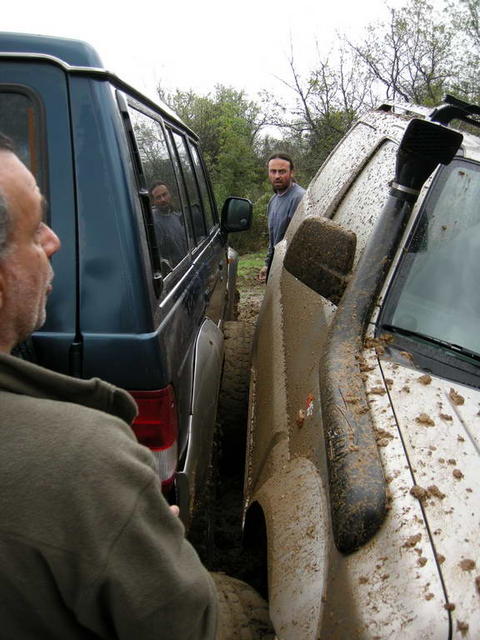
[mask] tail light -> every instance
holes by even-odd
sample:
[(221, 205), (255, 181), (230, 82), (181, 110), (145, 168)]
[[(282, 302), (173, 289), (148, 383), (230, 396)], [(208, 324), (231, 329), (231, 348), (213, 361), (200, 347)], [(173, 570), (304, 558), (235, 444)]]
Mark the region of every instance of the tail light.
[(177, 466), (178, 450), (178, 424), (174, 388), (170, 385), (163, 389), (152, 391), (130, 391), (137, 404), (139, 413), (132, 426), (139, 442), (151, 449), (156, 461), (160, 479), (165, 493), (171, 487)]

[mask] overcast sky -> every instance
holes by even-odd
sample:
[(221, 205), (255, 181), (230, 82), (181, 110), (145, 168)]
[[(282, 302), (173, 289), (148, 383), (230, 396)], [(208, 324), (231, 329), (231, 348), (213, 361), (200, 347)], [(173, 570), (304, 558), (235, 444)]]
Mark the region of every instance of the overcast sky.
[[(184, 0), (172, 1), (134, 0), (128, 3), (110, 0), (83, 0), (77, 3), (54, 0), (4, 0), (0, 14), (0, 30), (17, 31), (78, 38), (90, 42), (98, 51), (108, 69), (151, 97), (159, 81), (166, 88), (192, 89), (205, 94), (219, 83), (246, 90), (251, 97), (264, 88), (280, 93), (285, 90), (276, 77), (288, 78), (288, 61), (292, 41), (298, 68), (306, 72), (314, 65), (316, 40), (327, 52), (338, 31), (359, 35), (366, 23), (386, 18), (388, 14), (384, 0), (322, 0), (244, 0), (238, 3), (227, 0)], [(390, 5), (401, 6), (405, 0), (389, 0)]]

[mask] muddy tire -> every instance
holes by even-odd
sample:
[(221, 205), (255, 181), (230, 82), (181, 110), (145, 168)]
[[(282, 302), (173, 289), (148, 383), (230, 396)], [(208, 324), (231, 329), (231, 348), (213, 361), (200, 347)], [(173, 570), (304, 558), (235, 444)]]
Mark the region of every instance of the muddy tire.
[(222, 467), (230, 462), (233, 454), (234, 460), (238, 458), (238, 453), (245, 450), (246, 429), (248, 410), (248, 398), (250, 374), (251, 352), (254, 327), (241, 322), (230, 321), (224, 323), (224, 366), (218, 404), (218, 420), (222, 427), (223, 434), (222, 449)]
[(227, 311), (225, 315), (225, 321), (234, 321), (238, 320), (239, 310), (240, 296), (240, 292), (238, 288), (235, 288), (235, 291), (233, 292), (231, 300), (229, 300), (228, 307)]
[(267, 602), (249, 585), (241, 581), (221, 573), (212, 573), (218, 595), (218, 620), (216, 640), (273, 640), (274, 632), (270, 621)]
[(211, 455), (206, 482), (201, 495), (197, 499), (187, 537), (197, 552), (204, 565), (208, 568), (212, 568), (214, 563), (215, 551), (216, 512), (217, 496), (217, 488), (219, 484), (219, 469), (221, 429), (217, 423), (215, 430), (212, 445)]

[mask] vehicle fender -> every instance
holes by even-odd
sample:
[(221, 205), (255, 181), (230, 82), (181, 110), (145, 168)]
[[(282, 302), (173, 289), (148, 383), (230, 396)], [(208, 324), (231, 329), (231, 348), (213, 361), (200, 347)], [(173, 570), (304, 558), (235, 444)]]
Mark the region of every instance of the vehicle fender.
[(224, 340), (222, 332), (214, 322), (206, 318), (200, 328), (195, 345), (191, 402), (187, 451), (183, 472), (187, 475), (190, 488), (190, 500), (189, 513), (191, 513), (197, 486), (201, 487), (205, 482), (212, 446), (223, 360)]
[[(294, 640), (316, 640), (318, 626), (322, 611), (322, 597), (328, 572), (329, 550), (332, 545), (330, 538), (330, 516), (327, 501), (327, 487), (322, 485), (322, 480), (314, 464), (304, 457), (294, 457), (285, 464), (280, 483), (277, 477), (271, 477), (255, 492), (253, 499), (262, 509), (266, 523), (269, 564), (268, 587), (271, 618), (278, 638), (286, 638)], [(280, 441), (276, 446), (283, 447)]]

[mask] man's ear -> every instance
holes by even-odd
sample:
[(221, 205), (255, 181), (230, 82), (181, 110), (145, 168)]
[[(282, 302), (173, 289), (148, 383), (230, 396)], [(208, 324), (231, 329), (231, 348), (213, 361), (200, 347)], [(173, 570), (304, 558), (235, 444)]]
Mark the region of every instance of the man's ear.
[(6, 287), (5, 276), (4, 278), (1, 262), (0, 265), (0, 315), (3, 309), (5, 296), (5, 285)]

